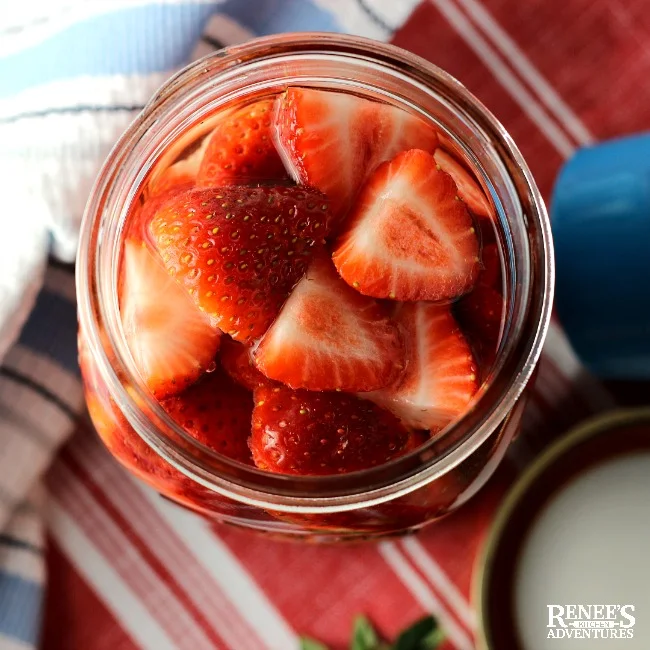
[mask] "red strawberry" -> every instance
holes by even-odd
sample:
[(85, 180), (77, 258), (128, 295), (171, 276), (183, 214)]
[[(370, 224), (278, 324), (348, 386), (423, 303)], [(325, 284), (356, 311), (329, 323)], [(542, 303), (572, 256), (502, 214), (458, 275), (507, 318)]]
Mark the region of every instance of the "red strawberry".
[(494, 361), (498, 344), (501, 336), (501, 329), (504, 316), (504, 300), (502, 294), (493, 287), (479, 284), (472, 292), (457, 303), (454, 307), (458, 320), (472, 342), (477, 355), (483, 363), (489, 364)]
[(434, 157), (441, 170), (449, 174), (454, 181), (458, 189), (458, 194), (472, 212), (482, 217), (494, 218), (493, 214), (493, 210), (486, 196), (476, 181), (471, 175), (456, 159), (440, 148), (434, 152)]
[(254, 392), (255, 407), (253, 413), (250, 445), (255, 463), (259, 468), (285, 474), (314, 475), (334, 474), (359, 470), (382, 464), (415, 448), (412, 436), (393, 415), (371, 403), (347, 394), (335, 392), (316, 393), (304, 390), (295, 391), (281, 386), (262, 386)]
[(286, 167), (297, 182), (317, 188), (329, 197), (335, 214), (344, 214), (368, 173), (380, 163), (391, 158), (399, 152), (416, 146), (433, 152), (438, 145), (437, 131), (421, 119), (395, 107), (348, 94), (301, 88), (289, 88), (278, 100), (276, 122), (278, 148), (284, 159)]
[(481, 258), (483, 268), (477, 280), (477, 285), (483, 285), (501, 289), (502, 279), (502, 271), (501, 258), (496, 243), (491, 243), (483, 247)]
[(249, 347), (224, 335), (221, 345), (220, 354), (221, 365), (231, 378), (236, 382), (249, 390), (253, 390), (259, 386), (269, 382), (268, 378), (264, 376), (261, 372), (254, 367)]
[(196, 189), (176, 197), (159, 209), (149, 226), (154, 242), (168, 269), (187, 290), (202, 311), (210, 315), (216, 325), (236, 339), (244, 342), (262, 335), (276, 316), (290, 291), (305, 271), (315, 243), (322, 241), (329, 228), (328, 204), (319, 192), (295, 187), (264, 187), (250, 188), (233, 186), (225, 188)]
[(253, 399), (251, 393), (235, 383), (221, 369), (209, 374), (183, 392), (163, 400), (161, 404), (168, 414), (195, 439), (212, 450), (245, 463), (251, 463), (251, 455), (248, 446), (248, 439), (250, 434)]
[(268, 99), (259, 101), (235, 111), (220, 123), (211, 135), (198, 172), (197, 187), (217, 186), (239, 182), (247, 183), (264, 180), (279, 180), (288, 178), (283, 163), (275, 148), (272, 129), (274, 99)]
[(313, 390), (344, 390), (348, 391), (371, 390), (387, 385), (402, 372), (404, 361), (404, 349), (398, 330), (377, 302), (358, 293), (340, 279), (328, 257), (319, 255), (314, 258), (305, 276), (296, 286), (276, 320), (267, 332), (254, 353), (255, 365), (268, 377), (282, 382), (294, 388), (307, 388)]
[(400, 306), (396, 317), (406, 335), (407, 355), (407, 370), (394, 385), (366, 396), (400, 417), (407, 426), (438, 431), (463, 414), (478, 388), (477, 367), (468, 344), (452, 315), (449, 306), (420, 302)]
[(449, 175), (438, 170), (432, 155), (420, 150), (412, 150), (400, 154), (377, 169), (362, 190), (348, 219), (345, 229), (335, 247), (333, 257), (336, 267), (345, 281), (365, 295), (407, 301), (429, 300), (434, 301), (455, 298), (471, 289), (479, 269), (479, 245), (472, 219), (463, 202), (457, 200), (456, 187)]
[(142, 377), (151, 391), (158, 399), (182, 390), (197, 379), (213, 361), (219, 347), (221, 332), (214, 328), (188, 297), (187, 293), (166, 272), (162, 264), (146, 246), (133, 240), (126, 240), (124, 247), (123, 276), (121, 286), (121, 314), (124, 331), (129, 348)]

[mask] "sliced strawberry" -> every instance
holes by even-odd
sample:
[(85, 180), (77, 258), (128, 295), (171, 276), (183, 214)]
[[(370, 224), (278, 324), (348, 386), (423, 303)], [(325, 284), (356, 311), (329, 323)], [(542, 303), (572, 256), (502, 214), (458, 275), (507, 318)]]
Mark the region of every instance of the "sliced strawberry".
[(482, 217), (494, 218), (492, 207), (477, 182), (465, 168), (453, 157), (449, 153), (439, 148), (435, 150), (434, 157), (441, 170), (449, 174), (454, 181), (458, 189), (458, 194), (472, 212)]
[(371, 403), (351, 395), (335, 392), (318, 393), (277, 386), (262, 386), (254, 392), (255, 407), (253, 413), (250, 444), (255, 464), (260, 468), (284, 474), (315, 475), (335, 474), (363, 469), (382, 464), (415, 448), (414, 439), (395, 416)]
[(387, 385), (401, 373), (404, 363), (403, 344), (398, 330), (377, 302), (358, 293), (341, 280), (328, 257), (319, 255), (314, 258), (305, 276), (294, 289), (276, 320), (263, 338), (254, 354), (255, 365), (268, 377), (295, 388), (307, 388), (313, 390), (344, 390), (348, 391), (371, 390)]
[(457, 199), (456, 186), (449, 175), (437, 169), (433, 156), (425, 151), (412, 150), (400, 154), (377, 169), (362, 190), (348, 219), (346, 227), (334, 249), (333, 260), (340, 274), (346, 282), (365, 295), (407, 301), (429, 300), (434, 301), (455, 298), (471, 289), (479, 270), (479, 245), (472, 219), (463, 202)]
[(191, 301), (185, 290), (170, 277), (162, 265), (143, 243), (127, 240), (124, 246), (124, 256), (121, 304), (121, 313), (124, 332), (129, 348), (142, 377), (157, 399), (179, 392), (195, 381), (212, 364), (220, 343), (221, 332), (212, 326)]
[(253, 404), (252, 394), (237, 384), (221, 369), (217, 369), (181, 393), (161, 401), (161, 405), (176, 422), (192, 437), (212, 450), (245, 463), (251, 463), (251, 456), (247, 441), (250, 435)]
[(159, 209), (150, 225), (153, 240), (168, 269), (187, 290), (202, 311), (210, 315), (216, 325), (236, 339), (245, 342), (262, 335), (278, 313), (289, 292), (305, 271), (314, 246), (327, 234), (330, 221), (327, 202), (318, 191), (293, 187), (260, 187), (252, 188), (232, 186), (224, 188), (196, 189), (176, 197)]
[(301, 88), (289, 88), (278, 101), (276, 123), (277, 146), (292, 177), (299, 183), (317, 188), (329, 197), (335, 214), (343, 215), (366, 177), (378, 164), (402, 151), (416, 146), (433, 152), (438, 145), (437, 131), (421, 119), (395, 107), (348, 94)]
[(406, 335), (407, 359), (406, 371), (396, 383), (389, 387), (365, 396), (397, 415), (409, 427), (438, 431), (463, 414), (478, 388), (477, 367), (468, 343), (459, 328), (451, 313), (449, 306), (420, 302), (400, 306), (396, 318)]
[(233, 112), (216, 127), (210, 137), (198, 172), (197, 187), (206, 187), (237, 183), (248, 183), (265, 180), (280, 180), (288, 178), (281, 158), (275, 148), (273, 134), (273, 113), (274, 99), (266, 99), (251, 104)]
[(259, 386), (269, 382), (268, 378), (263, 375), (253, 364), (250, 347), (232, 339), (228, 336), (224, 336), (221, 343), (220, 354), (221, 365), (231, 378), (236, 382), (249, 390), (253, 390)]
[(455, 313), (463, 329), (469, 337), (478, 356), (482, 363), (489, 364), (494, 361), (498, 345), (501, 335), (502, 323), (504, 319), (504, 300), (502, 294), (497, 290), (490, 286), (479, 284), (470, 294), (464, 297), (454, 306)]
[(490, 286), (494, 288), (501, 289), (502, 281), (502, 265), (498, 247), (495, 243), (491, 243), (483, 247), (481, 258), (483, 269), (478, 277), (477, 284), (481, 284), (486, 286)]

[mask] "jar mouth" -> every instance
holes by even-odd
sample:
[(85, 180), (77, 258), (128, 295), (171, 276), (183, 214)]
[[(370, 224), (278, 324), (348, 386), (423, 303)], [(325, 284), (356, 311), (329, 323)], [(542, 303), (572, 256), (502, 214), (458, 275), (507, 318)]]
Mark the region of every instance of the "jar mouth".
[[(77, 262), (77, 289), (80, 325), (103, 380), (131, 426), (154, 451), (184, 474), (213, 491), (242, 502), (283, 511), (308, 512), (334, 512), (369, 506), (407, 493), (449, 471), (476, 450), (502, 422), (526, 386), (539, 357), (550, 319), (554, 276), (550, 226), (543, 201), (522, 156), (503, 126), (457, 80), (428, 62), (397, 47), (363, 38), (323, 33), (300, 33), (262, 38), (212, 54), (192, 64), (168, 81), (116, 144), (97, 179), (84, 215)], [(475, 167), (492, 198), (506, 234), (511, 256), (508, 266), (510, 296), (507, 322), (496, 362), (468, 411), (441, 434), (409, 454), (368, 470), (328, 476), (297, 476), (277, 474), (253, 468), (210, 451), (193, 440), (162, 409), (140, 379), (121, 331), (117, 298), (117, 273), (120, 251), (120, 233), (129, 207), (152, 165), (142, 165), (142, 157), (154, 162), (168, 144), (189, 125), (233, 98), (240, 87), (247, 96), (272, 84), (287, 86), (287, 79), (300, 78), (301, 68), (325, 64), (336, 74), (347, 73), (356, 65), (364, 73), (339, 79), (339, 83), (380, 95), (390, 81), (405, 107), (431, 118), (427, 104), (439, 106), (462, 120), (461, 128), (447, 131)], [(275, 67), (276, 76), (262, 83), (259, 72)], [(212, 103), (205, 103), (206, 92), (214, 95)], [(154, 147), (151, 142), (153, 132), (159, 133)]]

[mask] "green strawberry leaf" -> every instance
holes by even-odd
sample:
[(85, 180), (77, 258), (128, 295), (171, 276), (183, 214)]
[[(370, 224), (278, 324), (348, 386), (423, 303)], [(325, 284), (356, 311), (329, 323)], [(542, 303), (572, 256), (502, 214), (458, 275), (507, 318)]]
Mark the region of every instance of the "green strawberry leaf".
[(300, 642), (300, 650), (328, 650), (327, 646), (315, 640), (308, 637), (301, 637)]
[(378, 650), (379, 644), (379, 640), (376, 632), (371, 622), (364, 616), (358, 616), (355, 618), (350, 650)]
[(436, 621), (432, 616), (428, 616), (419, 620), (400, 634), (393, 647), (393, 650), (435, 650), (441, 642), (444, 636), (438, 626)]

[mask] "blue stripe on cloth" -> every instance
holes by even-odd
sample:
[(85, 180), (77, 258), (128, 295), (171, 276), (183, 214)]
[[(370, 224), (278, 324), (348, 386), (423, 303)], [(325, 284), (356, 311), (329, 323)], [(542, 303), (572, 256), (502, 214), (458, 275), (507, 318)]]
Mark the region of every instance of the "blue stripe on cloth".
[(42, 607), (43, 589), (42, 585), (26, 580), (0, 568), (0, 634), (13, 638), (36, 647), (39, 635)]
[(133, 74), (166, 71), (187, 63), (207, 19), (214, 11), (218, 2), (207, 4), (155, 4), (124, 9), (94, 17), (73, 25), (35, 46), (0, 59), (0, 97), (6, 97), (30, 87), (53, 81), (87, 75)]
[(245, 2), (238, 0), (226, 0), (219, 8), (219, 13), (227, 15), (257, 35), (267, 35), (275, 33), (295, 31), (331, 31), (338, 32), (343, 31), (333, 14), (315, 5), (309, 0), (252, 0)]
[(51, 358), (67, 370), (74, 373), (79, 374), (77, 355), (77, 322), (76, 305), (57, 294), (42, 290), (39, 295), (33, 310), (19, 337), (19, 342), (29, 348)]

